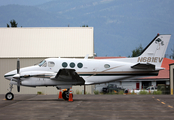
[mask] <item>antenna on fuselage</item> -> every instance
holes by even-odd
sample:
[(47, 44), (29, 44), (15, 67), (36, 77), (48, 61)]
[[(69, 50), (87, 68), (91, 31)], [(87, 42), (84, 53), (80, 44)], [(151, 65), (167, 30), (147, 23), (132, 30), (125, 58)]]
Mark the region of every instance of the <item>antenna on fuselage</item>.
[(85, 58), (83, 59), (88, 59), (89, 54), (86, 54)]

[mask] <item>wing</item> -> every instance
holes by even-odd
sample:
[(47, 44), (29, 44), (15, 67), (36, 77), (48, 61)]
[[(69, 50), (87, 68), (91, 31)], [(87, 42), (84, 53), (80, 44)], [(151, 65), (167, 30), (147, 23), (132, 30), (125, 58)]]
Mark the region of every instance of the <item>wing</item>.
[(155, 70), (155, 65), (149, 63), (145, 64), (141, 63), (138, 63), (132, 66), (131, 67), (131, 68), (136, 69), (142, 69)]
[(56, 80), (62, 82), (70, 82), (74, 84), (84, 84), (84, 82), (85, 82), (83, 78), (78, 75), (75, 71), (75, 69), (60, 69), (56, 75), (57, 76), (51, 77), (51, 80)]

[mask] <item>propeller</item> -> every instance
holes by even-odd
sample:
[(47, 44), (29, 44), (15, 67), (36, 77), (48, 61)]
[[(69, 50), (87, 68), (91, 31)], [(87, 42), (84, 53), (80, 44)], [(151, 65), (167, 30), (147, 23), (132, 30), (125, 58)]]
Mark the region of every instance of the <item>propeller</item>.
[(20, 62), (18, 57), (17, 64), (17, 73), (19, 76), (17, 80), (17, 89), (19, 93), (20, 91)]
[(17, 81), (17, 91), (20, 92), (20, 62), (18, 58), (17, 63), (17, 74), (12, 77), (15, 78)]

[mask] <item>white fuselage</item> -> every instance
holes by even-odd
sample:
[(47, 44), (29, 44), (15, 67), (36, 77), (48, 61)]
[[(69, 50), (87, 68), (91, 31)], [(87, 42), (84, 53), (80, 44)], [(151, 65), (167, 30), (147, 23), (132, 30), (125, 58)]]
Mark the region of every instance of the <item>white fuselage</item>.
[[(109, 60), (83, 59), (76, 59), (56, 58), (48, 58), (38, 65), (33, 66), (20, 69), (20, 73), (21, 85), (26, 86), (48, 86), (69, 85), (69, 84), (74, 85), (93, 84), (104, 83), (118, 80), (133, 79), (140, 77), (148, 76), (157, 75), (157, 71), (151, 71), (144, 69), (132, 69), (131, 66), (135, 64), (134, 62), (123, 62), (119, 61)], [(54, 80), (50, 79), (52, 77), (57, 76), (56, 75), (60, 69), (75, 69), (76, 73), (81, 77), (83, 78), (85, 82), (83, 83), (78, 83), (63, 81), (67, 78), (62, 78), (62, 80)], [(12, 84), (16, 84), (16, 80), (11, 78), (18, 72), (15, 70), (4, 75), (5, 78), (12, 81), (11, 82)]]

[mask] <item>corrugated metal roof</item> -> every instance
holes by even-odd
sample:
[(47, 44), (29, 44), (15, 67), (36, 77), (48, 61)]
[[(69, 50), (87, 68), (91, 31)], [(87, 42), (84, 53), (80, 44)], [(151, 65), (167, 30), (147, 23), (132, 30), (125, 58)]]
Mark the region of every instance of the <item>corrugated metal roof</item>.
[(84, 57), (87, 53), (91, 57), (92, 57), (94, 52), (93, 31), (93, 27), (56, 27), (54, 28), (0, 28), (0, 37), (1, 45), (0, 56), (1, 58), (18, 57), (69, 57)]

